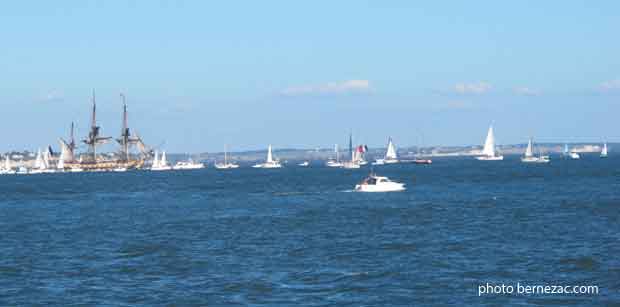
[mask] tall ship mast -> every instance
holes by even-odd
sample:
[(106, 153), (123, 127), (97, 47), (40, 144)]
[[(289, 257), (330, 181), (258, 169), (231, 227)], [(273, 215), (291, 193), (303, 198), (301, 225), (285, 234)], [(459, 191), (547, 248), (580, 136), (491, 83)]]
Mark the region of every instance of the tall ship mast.
[(100, 128), (96, 122), (96, 103), (95, 92), (93, 89), (92, 101), (93, 105), (92, 110), (90, 131), (87, 138), (83, 142), (89, 146), (89, 154), (92, 158), (92, 162), (97, 162), (97, 146), (107, 143), (112, 137), (106, 137), (100, 136)]

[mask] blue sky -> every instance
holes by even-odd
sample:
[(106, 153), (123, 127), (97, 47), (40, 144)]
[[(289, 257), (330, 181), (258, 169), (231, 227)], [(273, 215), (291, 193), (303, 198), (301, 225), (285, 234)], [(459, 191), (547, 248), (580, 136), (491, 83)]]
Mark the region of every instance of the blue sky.
[(126, 93), (130, 114), (130, 126), (149, 143), (175, 152), (220, 151), (227, 143), (232, 150), (260, 149), (271, 143), (276, 147), (331, 147), (335, 143), (346, 144), (347, 133), (352, 130), (357, 141), (382, 147), (390, 134), (398, 145), (457, 145), (482, 143), (488, 125), (493, 121), (499, 143), (525, 143), (529, 134), (541, 141), (620, 141), (620, 105), (620, 42), (618, 38), (620, 2), (614, 1), (517, 1), (513, 3), (486, 1), (278, 1), (19, 1), (3, 3), (0, 8), (0, 103), (3, 115), (0, 121), (0, 150), (29, 149), (56, 143), (57, 138), (66, 135), (71, 121), (76, 121), (80, 135), (86, 134), (92, 88), (97, 92), (99, 119), (105, 135), (119, 135), (121, 110), (119, 92)]

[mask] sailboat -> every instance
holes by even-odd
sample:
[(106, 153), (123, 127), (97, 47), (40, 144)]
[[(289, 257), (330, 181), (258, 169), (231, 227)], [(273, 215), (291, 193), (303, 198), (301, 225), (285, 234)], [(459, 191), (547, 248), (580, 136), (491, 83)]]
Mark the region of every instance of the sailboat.
[(564, 151), (563, 155), (572, 159), (580, 159), (580, 155), (578, 154), (574, 148), (569, 151), (568, 146), (569, 145), (565, 144)]
[(496, 151), (495, 146), (495, 141), (493, 129), (492, 124), (489, 128), (487, 135), (482, 152), (482, 156), (477, 156), (476, 159), (483, 161), (494, 161), (503, 160), (503, 156), (498, 154)]
[(603, 147), (601, 151), (600, 156), (602, 158), (607, 158), (608, 156), (608, 149), (606, 141), (603, 145)]
[(170, 170), (171, 166), (167, 163), (165, 150), (162, 152), (161, 159), (158, 159), (158, 151), (156, 151), (155, 154), (151, 168), (152, 171), (163, 171)]
[(10, 159), (9, 154), (6, 154), (4, 164), (0, 169), (0, 174), (15, 174), (16, 172), (11, 167)]
[(339, 157), (339, 153), (338, 144), (335, 144), (334, 151), (335, 151), (336, 159), (331, 159), (326, 162), (326, 166), (331, 167), (342, 167), (342, 163), (340, 161)]
[(215, 165), (214, 165), (216, 169), (234, 169), (239, 168), (239, 165), (228, 161), (228, 156), (227, 152), (228, 150), (227, 146), (225, 146), (224, 155), (224, 163), (215, 163)]
[(383, 159), (376, 159), (376, 161), (372, 163), (375, 165), (392, 164), (400, 162), (398, 161), (396, 150), (391, 137), (388, 140), (387, 150), (385, 155)]
[(269, 144), (268, 149), (267, 159), (265, 163), (260, 163), (253, 166), (253, 168), (281, 168), (282, 166), (278, 160), (274, 160), (273, 158), (272, 151), (272, 146), (270, 145)]
[(522, 162), (527, 163), (546, 163), (550, 162), (549, 156), (545, 156), (541, 154), (539, 157), (534, 156), (533, 151), (533, 145), (532, 138), (530, 138), (528, 142), (528, 145), (525, 152), (523, 157), (521, 159)]

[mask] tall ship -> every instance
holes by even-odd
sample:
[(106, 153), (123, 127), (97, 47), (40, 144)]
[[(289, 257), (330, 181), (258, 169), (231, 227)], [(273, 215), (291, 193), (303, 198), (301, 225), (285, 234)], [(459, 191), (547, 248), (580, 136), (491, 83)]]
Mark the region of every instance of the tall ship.
[[(108, 143), (112, 140), (112, 137), (102, 136), (101, 127), (97, 125), (96, 116), (96, 100), (94, 91), (93, 90), (92, 101), (92, 109), (89, 134), (82, 142), (88, 146), (88, 152), (76, 155), (75, 153), (76, 147), (72, 123), (70, 140), (68, 142), (62, 139), (60, 140), (61, 146), (61, 158), (64, 169), (70, 171), (116, 171), (142, 168), (146, 159), (151, 156), (151, 151), (148, 149), (139, 136), (132, 134), (128, 126), (128, 118), (127, 107), (124, 94), (120, 94), (123, 106), (122, 125), (120, 137), (115, 141), (121, 146), (116, 154), (103, 154), (98, 152), (98, 147)], [(135, 147), (138, 153), (132, 153), (131, 149)]]

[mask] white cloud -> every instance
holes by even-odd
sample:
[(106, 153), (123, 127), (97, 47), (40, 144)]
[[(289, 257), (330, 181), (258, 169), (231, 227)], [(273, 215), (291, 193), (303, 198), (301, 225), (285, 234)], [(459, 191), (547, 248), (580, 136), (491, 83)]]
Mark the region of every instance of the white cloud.
[(38, 98), (39, 101), (44, 102), (59, 102), (64, 100), (64, 95), (62, 91), (56, 89), (52, 89)]
[(483, 94), (489, 92), (492, 88), (491, 84), (490, 84), (486, 82), (479, 82), (475, 83), (459, 83), (454, 86), (454, 91), (455, 91), (460, 94)]
[(514, 93), (519, 94), (517, 95), (534, 96), (540, 95), (540, 91), (531, 88), (525, 87), (518, 87), (514, 89)]
[(606, 91), (620, 90), (620, 79), (614, 79), (616, 80), (612, 80), (604, 82), (600, 85), (600, 89)]
[(312, 95), (321, 94), (334, 94), (357, 93), (369, 93), (372, 89), (368, 80), (346, 80), (348, 81), (337, 82), (333, 82), (317, 85), (307, 85), (290, 87), (281, 91), (281, 95), (292, 96)]

